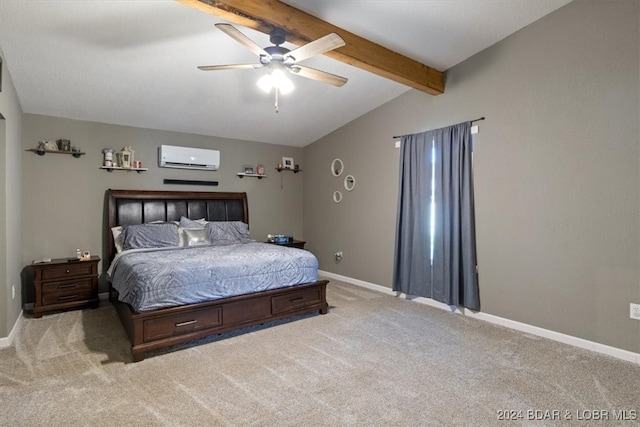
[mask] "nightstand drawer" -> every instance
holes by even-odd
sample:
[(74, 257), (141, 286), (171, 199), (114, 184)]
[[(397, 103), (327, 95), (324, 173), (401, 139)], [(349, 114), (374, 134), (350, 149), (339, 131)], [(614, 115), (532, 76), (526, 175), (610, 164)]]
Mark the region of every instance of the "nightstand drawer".
[(57, 304), (78, 301), (89, 300), (92, 296), (93, 282), (93, 278), (87, 278), (74, 281), (56, 282), (48, 283), (42, 285), (42, 304), (44, 305)]
[(92, 270), (94, 263), (86, 262), (76, 262), (58, 267), (43, 269), (42, 272), (42, 280), (49, 280), (90, 275), (92, 274)]
[(289, 293), (285, 295), (273, 297), (271, 298), (272, 314), (277, 314), (295, 310), (296, 308), (307, 306), (314, 303), (319, 303), (322, 301), (320, 289), (316, 288), (311, 289), (307, 289)]

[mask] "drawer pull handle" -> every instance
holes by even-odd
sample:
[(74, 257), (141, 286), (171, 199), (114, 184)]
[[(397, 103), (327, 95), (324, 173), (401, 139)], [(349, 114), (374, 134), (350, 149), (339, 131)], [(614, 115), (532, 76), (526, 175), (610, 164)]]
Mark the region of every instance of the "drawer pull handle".
[(78, 297), (77, 293), (76, 295), (71, 295), (58, 297), (58, 299), (59, 301), (72, 300), (77, 298)]
[(70, 272), (70, 270), (68, 269), (66, 269), (66, 273), (69, 274)]
[(59, 289), (73, 288), (77, 286), (76, 282), (71, 284), (62, 284), (58, 286), (58, 290)]
[(179, 323), (176, 323), (175, 325), (176, 327), (180, 327), (189, 325), (197, 323), (197, 320), (192, 320), (183, 322)]
[(300, 297), (291, 299), (290, 300), (291, 303), (295, 303), (300, 302), (304, 300), (304, 297)]

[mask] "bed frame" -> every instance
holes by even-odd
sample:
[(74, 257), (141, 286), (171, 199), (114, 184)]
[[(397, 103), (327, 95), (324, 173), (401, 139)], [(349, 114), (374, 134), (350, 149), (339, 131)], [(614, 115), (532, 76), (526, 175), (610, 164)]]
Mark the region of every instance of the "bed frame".
[[(147, 352), (169, 347), (227, 331), (311, 312), (327, 313), (326, 288), (328, 281), (321, 280), (312, 283), (204, 302), (143, 312), (135, 312), (131, 306), (118, 300), (117, 293), (109, 282), (109, 298), (115, 306), (131, 343), (132, 357), (134, 362), (143, 360)], [(246, 193), (214, 192), (183, 192), (163, 191), (107, 190), (108, 219), (105, 231), (109, 264), (117, 252), (111, 234), (111, 227), (131, 225), (160, 220), (165, 221), (178, 221), (183, 216), (193, 219), (205, 218), (210, 221), (242, 221), (248, 224), (248, 207)]]

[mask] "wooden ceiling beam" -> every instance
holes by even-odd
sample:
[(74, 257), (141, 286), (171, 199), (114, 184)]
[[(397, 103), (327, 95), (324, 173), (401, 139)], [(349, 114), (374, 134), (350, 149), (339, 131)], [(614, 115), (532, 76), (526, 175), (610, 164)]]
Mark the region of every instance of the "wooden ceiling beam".
[(442, 72), (388, 49), (277, 0), (175, 0), (181, 3), (214, 15), (223, 20), (268, 34), (275, 28), (282, 28), (286, 33), (286, 40), (296, 45), (300, 46), (332, 32), (341, 36), (346, 42), (345, 46), (326, 53), (325, 55), (337, 60), (433, 95), (438, 95), (444, 92), (444, 77)]

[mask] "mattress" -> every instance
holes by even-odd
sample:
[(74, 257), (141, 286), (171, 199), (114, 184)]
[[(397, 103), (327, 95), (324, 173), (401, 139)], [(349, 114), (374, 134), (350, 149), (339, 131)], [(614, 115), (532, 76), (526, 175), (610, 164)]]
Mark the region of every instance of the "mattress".
[(209, 245), (175, 248), (139, 249), (120, 252), (114, 259), (108, 271), (110, 281), (119, 294), (119, 300), (129, 304), (136, 311), (145, 311), (213, 300), (313, 282), (317, 281), (318, 260), (310, 251), (265, 243), (251, 242), (247, 243), (218, 246)]

